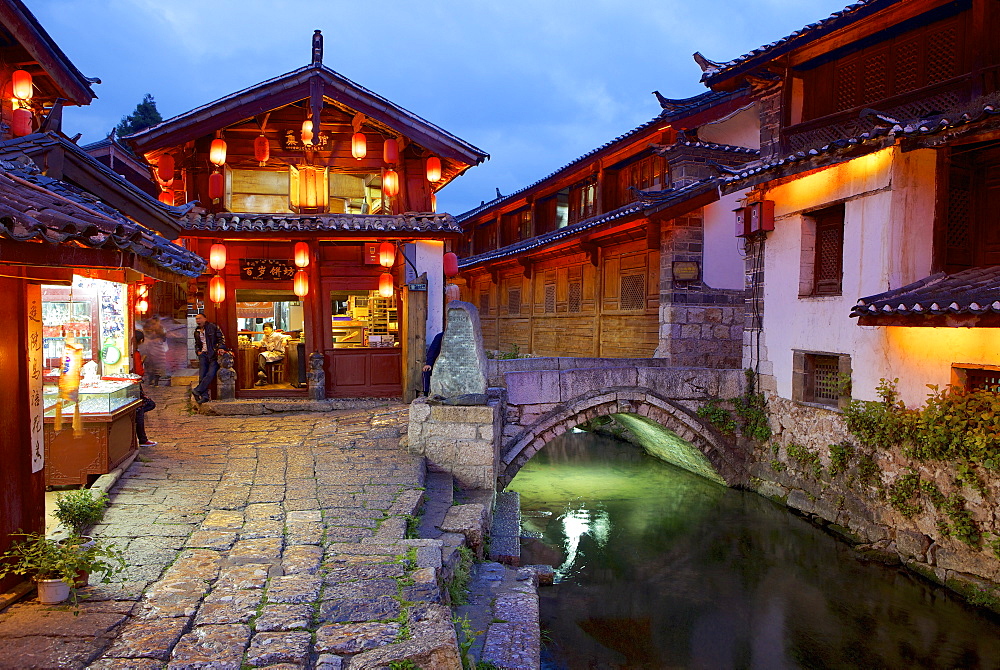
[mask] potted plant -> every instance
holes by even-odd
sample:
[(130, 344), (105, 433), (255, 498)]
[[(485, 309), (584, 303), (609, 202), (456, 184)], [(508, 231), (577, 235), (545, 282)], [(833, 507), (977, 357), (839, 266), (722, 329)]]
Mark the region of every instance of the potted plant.
[(75, 602), (77, 576), (81, 572), (103, 572), (103, 582), (109, 582), (114, 574), (125, 567), (124, 556), (116, 547), (96, 540), (88, 546), (74, 546), (61, 543), (36, 533), (30, 534), (18, 533), (13, 535), (24, 539), (17, 540), (0, 558), (0, 579), (12, 573), (34, 579), (38, 587), (39, 600), (44, 604), (55, 604), (63, 601), (72, 593)]
[(98, 495), (91, 489), (80, 489), (65, 493), (61, 493), (56, 500), (56, 508), (53, 514), (61, 523), (69, 529), (74, 537), (82, 537), (85, 531), (102, 520), (108, 504), (108, 495), (103, 492)]

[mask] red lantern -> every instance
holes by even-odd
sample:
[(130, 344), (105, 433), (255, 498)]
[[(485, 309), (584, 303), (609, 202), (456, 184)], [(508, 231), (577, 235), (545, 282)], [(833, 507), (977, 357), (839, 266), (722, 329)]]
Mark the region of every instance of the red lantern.
[(225, 268), (227, 261), (227, 250), (224, 244), (216, 243), (211, 246), (210, 251), (209, 264), (212, 269), (219, 271)]
[(209, 297), (214, 303), (219, 304), (225, 300), (226, 294), (226, 290), (223, 278), (220, 276), (216, 275), (209, 281)]
[(294, 262), (297, 267), (304, 268), (308, 266), (310, 261), (310, 253), (308, 243), (299, 241), (294, 246)]
[(352, 137), (352, 156), (358, 160), (365, 158), (367, 151), (367, 145), (366, 136), (360, 132), (355, 132)]
[(254, 150), (255, 158), (259, 163), (261, 168), (265, 165), (269, 159), (269, 143), (267, 137), (262, 134), (254, 140)]
[(439, 158), (435, 156), (431, 156), (427, 158), (426, 165), (426, 176), (428, 181), (434, 183), (440, 181), (442, 172), (441, 171), (441, 162)]
[(145, 299), (139, 299), (136, 303), (136, 312), (140, 314), (145, 314), (148, 310), (148, 301)]
[(296, 296), (302, 298), (309, 294), (308, 274), (304, 270), (300, 270), (295, 273), (293, 281), (293, 290)]
[(396, 248), (391, 242), (385, 241), (379, 245), (379, 261), (382, 266), (386, 268), (390, 268), (394, 265), (395, 261)]
[(458, 273), (458, 258), (456, 254), (452, 252), (448, 252), (443, 255), (443, 268), (445, 276), (449, 278), (455, 277)]
[(392, 275), (387, 271), (380, 276), (379, 285), (379, 292), (380, 296), (387, 298), (392, 296), (394, 292), (394, 284)]
[(171, 153), (161, 155), (157, 162), (157, 177), (162, 182), (169, 182), (174, 179), (175, 167), (175, 162)]
[(174, 191), (171, 189), (164, 189), (159, 195), (159, 201), (163, 203), (168, 205), (173, 206), (175, 198)]
[(149, 291), (149, 286), (146, 284), (137, 284), (136, 289), (136, 293), (139, 298), (147, 298)]
[(12, 131), (14, 135), (19, 137), (31, 134), (32, 128), (33, 117), (30, 109), (24, 107), (13, 110), (12, 123)]
[(301, 138), (304, 145), (311, 146), (314, 135), (313, 130), (313, 123), (311, 119), (307, 119), (303, 121), (301, 133)]
[(32, 97), (33, 87), (32, 75), (28, 72), (24, 70), (15, 70), (12, 74), (11, 82), (12, 86), (12, 95), (21, 100), (27, 100)]
[(224, 194), (224, 180), (223, 175), (219, 172), (214, 172), (209, 176), (208, 189), (209, 198), (213, 200), (222, 198)]
[(384, 141), (384, 162), (389, 165), (393, 165), (399, 162), (399, 149), (397, 140), (393, 138), (389, 138)]
[(220, 167), (226, 162), (227, 154), (227, 146), (225, 141), (221, 138), (217, 138), (212, 140), (210, 147), (209, 156), (210, 161), (215, 165)]
[(390, 168), (385, 173), (383, 177), (383, 189), (386, 195), (390, 197), (395, 197), (399, 192), (399, 180), (398, 173)]

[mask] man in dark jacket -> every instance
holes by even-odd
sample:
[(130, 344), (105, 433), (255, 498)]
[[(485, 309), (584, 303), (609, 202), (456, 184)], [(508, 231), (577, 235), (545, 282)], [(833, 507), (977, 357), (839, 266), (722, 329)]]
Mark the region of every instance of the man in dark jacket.
[(197, 325), (195, 333), (195, 342), (199, 363), (199, 382), (193, 391), (196, 402), (201, 403), (209, 400), (209, 387), (214, 380), (219, 368), (218, 356), (227, 349), (224, 334), (216, 324), (209, 322), (203, 314), (198, 314), (195, 318)]

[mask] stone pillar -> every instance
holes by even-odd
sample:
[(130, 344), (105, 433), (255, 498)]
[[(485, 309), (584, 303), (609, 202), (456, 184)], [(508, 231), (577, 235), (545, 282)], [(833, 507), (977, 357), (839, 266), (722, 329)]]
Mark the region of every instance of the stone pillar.
[(325, 374), (324, 367), (325, 359), (324, 354), (318, 351), (314, 351), (309, 357), (309, 369), (307, 373), (307, 378), (308, 396), (310, 400), (325, 400)]
[(426, 398), (419, 398), (410, 404), (408, 434), (409, 451), (426, 457), (428, 471), (450, 473), (464, 489), (494, 490), (498, 472), (500, 443), (502, 436), (502, 414), (499, 400), (491, 400), (487, 405), (467, 406), (452, 406), (440, 404)]
[(236, 378), (237, 374), (234, 368), (234, 356), (232, 352), (228, 351), (224, 351), (219, 357), (220, 367), (217, 376), (217, 388), (219, 400), (231, 400), (235, 399)]

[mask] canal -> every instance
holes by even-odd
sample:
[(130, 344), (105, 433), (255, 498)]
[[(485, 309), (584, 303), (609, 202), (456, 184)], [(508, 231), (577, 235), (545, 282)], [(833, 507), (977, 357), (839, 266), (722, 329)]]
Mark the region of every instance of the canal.
[(508, 488), (520, 492), (523, 530), (522, 564), (545, 563), (556, 566), (556, 585), (539, 590), (544, 651), (543, 668), (762, 668), (1000, 668), (1000, 618), (968, 606), (948, 592), (898, 569), (858, 561), (850, 548), (799, 517), (756, 494), (729, 489), (655, 459), (630, 444), (587, 433), (568, 433), (551, 442), (520, 471)]

